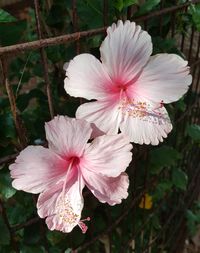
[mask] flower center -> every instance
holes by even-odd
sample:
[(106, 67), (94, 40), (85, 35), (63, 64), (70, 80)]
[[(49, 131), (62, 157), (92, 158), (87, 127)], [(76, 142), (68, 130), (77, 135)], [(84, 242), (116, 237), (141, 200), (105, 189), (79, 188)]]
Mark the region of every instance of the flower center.
[(135, 99), (130, 100), (126, 99), (123, 99), (120, 104), (119, 108), (122, 112), (122, 115), (125, 116), (129, 116), (134, 118), (138, 118), (141, 120), (161, 125), (165, 124), (170, 121), (169, 120), (168, 115), (165, 113), (161, 113), (160, 109), (163, 107), (163, 101), (161, 101), (159, 105), (155, 107), (145, 102), (137, 101), (133, 100)]
[(118, 84), (117, 86), (120, 92), (126, 91), (127, 87), (127, 86), (122, 84)]
[(73, 156), (69, 158), (69, 160), (71, 164), (72, 168), (74, 166), (77, 166), (80, 162), (80, 158), (76, 156)]

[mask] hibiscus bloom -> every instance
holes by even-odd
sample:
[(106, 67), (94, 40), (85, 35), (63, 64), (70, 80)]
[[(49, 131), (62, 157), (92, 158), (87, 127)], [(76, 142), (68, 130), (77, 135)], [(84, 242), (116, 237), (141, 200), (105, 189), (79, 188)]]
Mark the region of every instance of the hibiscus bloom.
[(93, 102), (83, 104), (77, 109), (76, 118), (83, 118), (89, 122), (93, 122), (103, 132), (115, 134), (120, 130), (129, 137), (130, 141), (141, 144), (151, 144), (156, 145), (166, 137), (168, 133), (173, 129), (167, 112), (163, 105), (165, 103), (170, 103), (178, 100), (185, 94), (192, 80), (187, 62), (177, 55), (173, 54), (158, 54), (152, 57), (152, 44), (150, 35), (133, 22), (127, 21), (125, 23), (118, 21), (117, 26), (115, 23), (107, 29), (107, 35), (100, 48), (101, 58), (101, 62), (90, 54), (82, 54), (75, 57), (69, 64), (66, 70), (65, 89), (71, 96), (98, 100)]
[(83, 206), (83, 200), (82, 191), (85, 185), (89, 188), (94, 195), (98, 198), (100, 202), (106, 202), (111, 205), (120, 204), (122, 199), (128, 196), (127, 190), (129, 183), (128, 176), (124, 172), (131, 160), (132, 156), (130, 151), (132, 147), (127, 138), (121, 134), (115, 135), (106, 135), (98, 137), (88, 144), (92, 131), (91, 124), (83, 120), (73, 119), (62, 116), (58, 116), (45, 125), (46, 137), (50, 148), (39, 146), (29, 146), (22, 151), (17, 158), (14, 164), (10, 165), (11, 175), (14, 179), (12, 183), (13, 187), (17, 189), (36, 194), (40, 193), (37, 204), (38, 213), (41, 218), (46, 218), (47, 227), (51, 230), (59, 230), (65, 232), (70, 232), (77, 224), (85, 233), (88, 227), (80, 219)]

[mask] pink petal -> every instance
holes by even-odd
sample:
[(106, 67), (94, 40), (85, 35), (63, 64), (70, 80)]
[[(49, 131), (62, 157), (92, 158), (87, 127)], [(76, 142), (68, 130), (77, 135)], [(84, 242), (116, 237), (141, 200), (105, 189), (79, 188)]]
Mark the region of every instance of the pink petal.
[(46, 136), (47, 139), (49, 144), (49, 148), (51, 149), (66, 159), (70, 157), (75, 156), (79, 157), (81, 156), (86, 145), (91, 135), (92, 131), (91, 125), (87, 122), (83, 120), (79, 120), (70, 118), (65, 116), (58, 116), (49, 122), (45, 124)]
[(98, 102), (94, 102), (86, 103), (78, 107), (76, 114), (76, 117), (79, 118), (85, 119), (87, 121), (91, 123), (93, 123), (102, 131), (110, 134), (114, 134), (118, 133), (119, 123), (120, 125), (121, 119), (121, 114), (117, 107), (119, 107), (117, 103), (112, 101), (96, 101)]
[(82, 172), (84, 176), (86, 169), (90, 170), (91, 172), (103, 175), (110, 177), (118, 177), (121, 173), (125, 171), (132, 159), (132, 154), (131, 152), (132, 146), (129, 142), (128, 138), (121, 134), (116, 135), (106, 135), (98, 137), (91, 142), (88, 146), (85, 151), (83, 158), (84, 158), (84, 162)]
[(148, 103), (144, 104), (140, 104), (141, 102), (133, 102), (128, 106), (122, 108), (122, 112), (124, 116), (123, 120), (120, 126), (121, 132), (125, 134), (129, 137), (130, 141), (135, 143), (142, 144), (148, 144), (157, 145), (164, 140), (162, 138), (166, 138), (168, 133), (172, 130), (172, 126), (167, 112), (165, 108), (164, 108), (162, 104), (156, 106), (152, 104)]
[(16, 160), (14, 164), (10, 165), (9, 170), (10, 168), (11, 177), (14, 178), (12, 183), (13, 187), (17, 189), (17, 190), (21, 190), (32, 193), (39, 193), (43, 191), (47, 188), (53, 183), (55, 183), (61, 179), (66, 168), (68, 164), (60, 157), (50, 150), (40, 146), (29, 146), (23, 150), (19, 155)]
[(143, 71), (136, 83), (133, 89), (137, 94), (155, 102), (163, 101), (164, 103), (168, 103), (176, 101), (179, 99), (187, 92), (188, 88), (192, 81), (192, 77), (189, 73), (188, 61), (183, 60), (180, 56), (173, 54), (157, 54), (159, 55), (152, 56)]
[(38, 211), (38, 215), (42, 218), (46, 218), (47, 227), (51, 230), (57, 230), (68, 233), (71, 232), (74, 227), (79, 224), (81, 216), (82, 209), (84, 204), (83, 202), (82, 191), (84, 184), (82, 178), (76, 178), (75, 176), (73, 181), (71, 181), (71, 185), (68, 185), (66, 189), (65, 188), (63, 192), (63, 184), (55, 185), (50, 189), (40, 194), (37, 205)]
[(65, 85), (64, 87), (67, 93), (75, 97), (83, 97), (87, 99), (101, 99), (107, 96), (108, 92), (112, 86), (111, 80), (100, 61), (92, 55), (88, 54), (82, 54), (77, 56), (72, 60), (70, 62), (66, 72)]
[(121, 20), (116, 24), (118, 25), (114, 24), (107, 29), (107, 36), (100, 47), (101, 57), (102, 62), (105, 66), (111, 78), (121, 85), (135, 79), (139, 74), (143, 67), (147, 62), (152, 52), (152, 47), (151, 38), (147, 32), (141, 30), (141, 27), (136, 25), (134, 22), (126, 21), (124, 24)]
[(123, 173), (117, 177), (113, 178), (114, 177), (109, 177), (94, 173), (88, 170), (87, 173), (84, 174), (84, 178), (87, 186), (91, 191), (98, 199), (99, 201), (103, 203), (107, 202), (109, 205), (113, 205), (121, 203), (122, 199), (126, 199), (128, 196), (128, 192), (127, 192), (129, 184), (128, 174), (124, 173)]

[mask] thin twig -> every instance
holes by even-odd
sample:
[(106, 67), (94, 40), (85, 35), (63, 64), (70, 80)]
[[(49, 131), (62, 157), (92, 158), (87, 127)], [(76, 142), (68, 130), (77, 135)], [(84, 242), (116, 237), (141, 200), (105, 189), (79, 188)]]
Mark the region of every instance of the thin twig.
[(39, 217), (34, 217), (36, 218), (33, 218), (23, 223), (12, 226), (11, 229), (13, 231), (17, 231), (33, 224), (38, 222), (40, 219)]
[[(43, 63), (44, 77), (46, 85), (46, 89), (48, 101), (49, 109), (51, 117), (52, 118), (54, 117), (54, 113), (53, 102), (51, 88), (48, 72), (48, 66), (46, 53), (44, 48), (41, 48), (40, 51), (42, 62)], [(37, 30), (38, 36), (41, 41), (42, 38), (42, 33), (40, 21), (39, 10), (39, 4), (38, 0), (34, 0), (35, 12), (36, 22), (37, 26)]]
[[(77, 9), (77, 7), (76, 0), (72, 0), (72, 7), (73, 23), (73, 30), (74, 32), (78, 32), (79, 29), (78, 24)], [(76, 41), (76, 54), (80, 54), (80, 43), (79, 39), (77, 40)]]
[(28, 63), (31, 56), (31, 54), (30, 52), (26, 60), (24, 67), (22, 71), (21, 78), (20, 76), (19, 82), (17, 86), (16, 92), (15, 95), (17, 99), (18, 93), (18, 92), (20, 88), (24, 74), (24, 73), (26, 69), (26, 67)]
[(0, 165), (9, 163), (15, 159), (18, 154), (17, 152), (16, 154), (12, 154), (4, 157), (2, 158), (0, 158)]
[(8, 67), (5, 58), (2, 58), (1, 60), (1, 64), (3, 75), (3, 81), (5, 84), (6, 89), (8, 96), (14, 121), (17, 132), (19, 137), (20, 145), (22, 149), (27, 145), (28, 140), (26, 134), (26, 130), (20, 117), (17, 108), (16, 103), (16, 99), (11, 86), (8, 79), (8, 73), (7, 69)]

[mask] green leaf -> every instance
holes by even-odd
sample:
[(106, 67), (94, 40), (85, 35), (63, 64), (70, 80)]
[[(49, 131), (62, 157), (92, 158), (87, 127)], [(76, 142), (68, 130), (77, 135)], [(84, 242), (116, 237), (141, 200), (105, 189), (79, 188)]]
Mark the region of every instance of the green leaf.
[(181, 190), (185, 190), (184, 191), (187, 189), (188, 177), (186, 173), (180, 169), (173, 169), (172, 174), (172, 181), (175, 187)]
[(137, 4), (138, 4), (138, 0), (124, 0), (124, 8), (125, 8), (132, 5)]
[(5, 223), (4, 222), (3, 218), (2, 217), (1, 215), (0, 217), (0, 229), (1, 233), (0, 240), (0, 245), (9, 245), (10, 240), (10, 236), (9, 231)]
[(15, 129), (13, 118), (11, 112), (4, 112), (6, 113), (2, 113), (0, 116), (1, 127), (0, 128), (0, 139), (3, 140), (9, 138), (15, 138), (16, 134)]
[(157, 200), (163, 198), (166, 192), (170, 191), (171, 190), (173, 185), (171, 181), (167, 180), (164, 180), (159, 183), (158, 184), (156, 188), (156, 191), (153, 197), (153, 200)]
[(7, 173), (1, 173), (0, 176), (1, 180), (0, 181), (0, 196), (4, 198), (2, 199), (6, 199), (4, 200), (11, 198), (16, 192), (16, 191), (11, 185), (11, 181), (12, 181), (10, 177), (9, 172)]
[(196, 142), (200, 142), (200, 126), (195, 124), (191, 125), (189, 125), (186, 130), (188, 135)]
[(123, 0), (116, 0), (114, 3), (114, 7), (119, 11), (121, 11), (123, 8)]
[(48, 15), (46, 19), (47, 25), (58, 29), (64, 29), (62, 28), (66, 25), (65, 24), (69, 23), (70, 19), (70, 17), (67, 9), (66, 2), (64, 1), (54, 1), (54, 3), (52, 5)]
[(3, 47), (4, 46), (10, 45), (18, 43), (25, 34), (27, 26), (27, 21), (21, 20), (23, 21), (9, 22), (5, 22), (0, 24), (0, 34), (3, 34), (3, 36), (0, 36), (0, 43)]
[(20, 249), (20, 253), (37, 253), (35, 252), (40, 253), (45, 253), (46, 252), (45, 249), (41, 246), (22, 246), (21, 251)]
[(58, 231), (48, 231), (47, 234), (47, 238), (49, 242), (50, 242), (52, 246), (56, 246), (58, 244), (63, 240), (64, 240), (65, 237), (63, 233), (61, 233)]
[(163, 146), (150, 151), (150, 163), (151, 173), (155, 174), (159, 173), (162, 169), (164, 167), (172, 166), (172, 165), (176, 164), (177, 161), (182, 158), (182, 155), (175, 149), (169, 146)]
[(192, 15), (192, 19), (195, 25), (197, 30), (200, 31), (200, 4), (195, 4), (197, 5), (191, 4), (189, 9), (189, 13)]
[(162, 228), (160, 224), (159, 217), (155, 214), (154, 214), (151, 220), (151, 223), (156, 230), (158, 230)]
[(126, 8), (131, 5), (136, 4), (138, 4), (138, 0), (115, 0), (114, 5), (114, 6), (117, 10), (121, 12), (122, 10), (122, 9)]
[(2, 9), (0, 9), (0, 22), (11, 22), (16, 21), (16, 18), (9, 14), (9, 13)]
[(151, 11), (160, 3), (160, 0), (149, 0), (145, 1), (145, 2), (142, 6), (141, 5), (139, 11), (135, 14), (138, 16), (140, 16), (145, 14)]
[(17, 100), (17, 106), (20, 111), (24, 111), (28, 106), (31, 100), (31, 99), (36, 98), (38, 100), (46, 101), (46, 97), (42, 91), (36, 88), (31, 90), (27, 93), (23, 94), (21, 94), (18, 96), (16, 102)]
[(191, 236), (194, 236), (195, 235), (197, 231), (198, 221), (197, 215), (190, 210), (188, 210), (186, 211), (187, 227)]
[(181, 98), (180, 100), (176, 102), (176, 108), (183, 112), (186, 110), (186, 104), (184, 100), (184, 98)]

